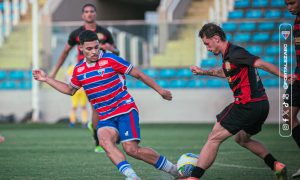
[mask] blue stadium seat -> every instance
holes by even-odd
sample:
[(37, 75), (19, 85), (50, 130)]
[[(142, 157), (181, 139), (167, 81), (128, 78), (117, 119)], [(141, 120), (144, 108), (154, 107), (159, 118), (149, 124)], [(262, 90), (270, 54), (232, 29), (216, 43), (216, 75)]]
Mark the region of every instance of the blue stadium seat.
[(255, 42), (265, 42), (270, 39), (269, 33), (261, 32), (257, 33), (254, 33), (252, 37), (252, 41)]
[(295, 19), (295, 15), (292, 14), (288, 11), (284, 11), (284, 16), (283, 14), (284, 18), (291, 19)]
[(261, 18), (263, 14), (261, 10), (249, 10), (246, 12), (246, 16), (244, 17), (253, 19), (260, 18)]
[(129, 79), (128, 79), (126, 75), (126, 86), (129, 88), (135, 88), (136, 87), (135, 84), (136, 82), (133, 78)]
[(254, 22), (241, 22), (239, 26), (239, 30), (242, 31), (254, 31), (256, 27), (256, 23)]
[(257, 8), (268, 7), (269, 3), (268, 4), (268, 0), (256, 0), (252, 1), (252, 7)]
[(258, 25), (258, 30), (263, 31), (273, 31), (276, 27), (275, 28), (275, 23), (273, 22), (260, 22)]
[(25, 76), (24, 71), (20, 70), (12, 70), (8, 72), (8, 77), (11, 79), (17, 80), (24, 79)]
[(250, 7), (250, 1), (248, 0), (236, 0), (234, 4), (234, 7), (237, 8), (246, 8)]
[(272, 34), (271, 40), (274, 42), (279, 42), (279, 34), (276, 32)]
[(205, 86), (205, 82), (204, 79), (192, 79), (188, 81), (188, 85), (187, 86), (191, 88), (195, 88), (204, 87)]
[(226, 22), (222, 24), (222, 27), (225, 32), (236, 31), (237, 29), (237, 23), (231, 22)]
[(0, 70), (0, 80), (7, 78), (6, 77), (6, 71), (4, 70)]
[(284, 0), (271, 0), (271, 7), (285, 7), (285, 3)]
[(278, 45), (272, 45), (265, 47), (265, 54), (268, 55), (278, 55), (279, 53), (279, 49)]
[(226, 39), (229, 41), (233, 40), (232, 39), (232, 34), (230, 33), (226, 33)]
[(238, 19), (243, 18), (243, 10), (233, 10), (235, 11), (230, 11), (228, 15), (228, 18), (231, 19)]
[(157, 77), (159, 75), (157, 70), (155, 69), (143, 69), (142, 71), (147, 75), (153, 78)]
[[(261, 58), (263, 59), (263, 60), (272, 64), (277, 64), (275, 58), (275, 56), (266, 56)], [(276, 55), (276, 57), (277, 57), (277, 56)]]
[(136, 81), (135, 87), (138, 88), (148, 88), (148, 86), (141, 81)]
[(2, 1), (0, 4), (0, 11), (4, 11), (4, 5)]
[(246, 49), (252, 54), (255, 55), (260, 56), (260, 55), (263, 51), (263, 49), (261, 45), (249, 45), (249, 47), (248, 45)]
[(165, 69), (161, 69), (159, 73), (159, 76), (163, 78), (171, 78), (176, 76), (176, 70), (174, 69), (167, 68)]
[(177, 77), (184, 78), (188, 78), (193, 76), (193, 75), (189, 68), (181, 68), (183, 69), (178, 69), (177, 72)]
[(262, 77), (268, 76), (270, 74), (268, 72), (261, 69), (257, 69), (259, 76)]
[(16, 89), (17, 87), (17, 82), (15, 81), (10, 80), (8, 81), (4, 81), (0, 83), (0, 88), (3, 89)]
[(265, 13), (265, 18), (281, 18), (281, 14), (282, 14), (280, 10), (276, 10), (272, 9), (274, 10), (267, 10)]
[(159, 85), (164, 88), (168, 88), (169, 87), (169, 83), (168, 80), (162, 79), (160, 79), (156, 81), (158, 85)]
[(234, 40), (232, 41), (237, 42), (249, 42), (250, 41), (250, 37), (251, 37), (250, 33), (236, 33), (234, 37)]
[(201, 63), (200, 67), (207, 68), (215, 67), (217, 65), (217, 61), (216, 58), (211, 58), (207, 59), (203, 59), (201, 62)]
[(33, 88), (32, 87), (32, 81), (24, 80), (19, 83), (19, 88), (24, 90), (29, 89)]
[(170, 87), (173, 88), (183, 88), (187, 87), (187, 81), (183, 79), (174, 79), (176, 80), (171, 80), (170, 83)]
[(225, 87), (225, 81), (222, 79), (208, 79), (206, 83), (206, 87), (213, 88), (218, 88)]
[(279, 87), (279, 79), (277, 78), (274, 78), (270, 79), (265, 79), (263, 82), (264, 86), (269, 87)]

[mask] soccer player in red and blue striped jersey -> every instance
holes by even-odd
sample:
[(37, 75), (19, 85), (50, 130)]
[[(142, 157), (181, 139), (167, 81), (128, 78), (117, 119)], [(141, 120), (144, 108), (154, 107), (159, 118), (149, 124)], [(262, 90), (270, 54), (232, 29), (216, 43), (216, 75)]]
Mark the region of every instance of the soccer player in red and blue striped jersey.
[(50, 77), (42, 70), (34, 70), (33, 75), (36, 80), (45, 82), (57, 90), (65, 94), (72, 95), (82, 86), (87, 94), (89, 100), (98, 113), (99, 118), (98, 127), (98, 137), (101, 145), (110, 159), (117, 167), (120, 172), (125, 175), (127, 180), (137, 180), (141, 179), (136, 174), (131, 165), (127, 162), (125, 157), (116, 144), (121, 142), (124, 150), (128, 155), (152, 165), (158, 169), (166, 172), (175, 177), (179, 176), (176, 166), (169, 161), (163, 156), (159, 154), (150, 148), (139, 147), (140, 138), (139, 117), (137, 107), (132, 96), (128, 93), (125, 84), (125, 80), (121, 75), (128, 74), (140, 80), (159, 93), (165, 100), (172, 100), (172, 95), (170, 91), (163, 89), (149, 77), (123, 59), (111, 53), (99, 52), (100, 44), (96, 34), (92, 31), (86, 30), (80, 34), (80, 47), (84, 55), (84, 60), (78, 63), (74, 69), (72, 78), (70, 84), (63, 83)]

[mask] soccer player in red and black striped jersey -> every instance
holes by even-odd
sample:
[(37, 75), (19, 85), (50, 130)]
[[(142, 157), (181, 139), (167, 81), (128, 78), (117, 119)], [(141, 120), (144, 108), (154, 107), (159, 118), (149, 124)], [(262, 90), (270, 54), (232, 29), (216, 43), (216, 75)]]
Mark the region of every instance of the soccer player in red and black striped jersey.
[[(62, 65), (65, 61), (71, 49), (76, 46), (78, 51), (77, 58), (78, 62), (82, 60), (84, 58), (83, 54), (79, 48), (79, 34), (85, 30), (91, 30), (97, 33), (98, 38), (101, 43), (101, 47), (103, 48), (118, 55), (118, 49), (115, 47), (113, 38), (110, 32), (105, 28), (97, 24), (96, 23), (96, 7), (92, 4), (85, 4), (82, 8), (82, 18), (84, 22), (83, 26), (81, 26), (73, 31), (72, 31), (70, 35), (67, 43), (57, 62), (57, 63), (54, 68), (50, 74), (51, 75), (49, 76), (54, 78)], [(95, 152), (104, 152), (102, 148), (99, 146), (99, 142), (97, 137), (96, 128), (98, 120), (97, 114), (95, 110), (92, 107), (92, 112), (93, 132), (93, 136), (95, 140), (96, 147), (95, 148)]]
[(98, 135), (100, 140), (100, 144), (104, 149), (106, 154), (122, 174), (129, 180), (140, 180), (131, 166), (127, 161), (125, 157), (116, 144), (121, 142), (124, 150), (128, 155), (152, 165), (158, 169), (168, 173), (177, 178), (179, 174), (175, 165), (169, 161), (163, 156), (151, 149), (139, 146), (140, 139), (139, 116), (138, 109), (133, 98), (128, 92), (122, 75), (127, 74), (140, 80), (160, 94), (163, 99), (168, 100), (172, 100), (172, 95), (170, 91), (163, 89), (149, 77), (131, 64), (115, 54), (99, 51), (99, 42), (96, 33), (86, 30), (80, 34), (80, 47), (85, 57), (85, 59), (78, 63), (74, 69), (70, 84), (68, 84), (58, 81), (53, 78), (49, 77), (46, 73), (41, 70), (33, 70), (33, 77), (39, 81), (45, 82), (57, 90), (65, 94), (72, 95), (81, 87), (83, 87), (91, 103), (97, 111), (99, 117), (98, 126)]
[[(217, 120), (210, 134), (206, 143), (202, 149), (196, 167), (192, 172), (192, 174), (189, 180), (199, 179), (204, 173), (213, 163), (216, 157), (220, 144), (229, 137), (235, 135), (235, 140), (238, 144), (247, 149), (264, 160), (267, 165), (275, 172), (276, 176), (286, 180), (286, 166), (275, 159), (269, 152), (261, 142), (252, 139), (251, 136), (252, 136), (260, 132), (269, 112), (269, 105), (268, 98), (256, 68), (262, 69), (280, 77), (283, 78), (283, 73), (279, 76), (280, 70), (274, 65), (269, 63), (250, 53), (242, 47), (232, 44), (226, 40), (226, 36), (222, 28), (212, 23), (208, 23), (203, 26), (199, 33), (199, 35), (207, 49), (216, 55), (222, 53), (222, 68), (216, 69), (204, 70), (196, 66), (190, 68), (193, 74), (198, 75), (207, 75), (227, 78), (229, 85), (233, 92), (234, 102), (225, 108), (221, 113), (216, 116)], [(291, 78), (292, 74), (287, 77)]]
[[(284, 110), (289, 112), (290, 113), (284, 117), (290, 120), (289, 122), (291, 126), (292, 130), (292, 135), (295, 141), (299, 148), (300, 148), (300, 125), (297, 116), (299, 112), (300, 104), (300, 0), (285, 0), (285, 1), (287, 8), (291, 14), (296, 15), (296, 18), (294, 23), (293, 32), (295, 46), (296, 58), (297, 65), (295, 71), (296, 76), (297, 74), (297, 78), (296, 80), (293, 84), (289, 86), (286, 92), (287, 95), (288, 93), (288, 97), (292, 97), (286, 101), (289, 105), (289, 107), (288, 108), (284, 107)], [(294, 175), (293, 173), (293, 177), (300, 177), (300, 168)]]

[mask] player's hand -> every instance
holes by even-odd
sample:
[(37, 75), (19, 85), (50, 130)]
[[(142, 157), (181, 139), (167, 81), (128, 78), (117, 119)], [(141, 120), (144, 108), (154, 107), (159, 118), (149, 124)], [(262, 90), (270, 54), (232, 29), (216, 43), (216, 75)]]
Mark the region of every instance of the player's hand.
[(293, 74), (289, 74), (288, 76), (287, 74), (287, 80), (289, 84), (293, 84), (296, 79), (297, 79), (297, 75)]
[(33, 70), (32, 75), (33, 73), (33, 77), (35, 80), (45, 82), (46, 81), (48, 76), (47, 75), (43, 70)]
[(203, 75), (204, 74), (204, 70), (197, 66), (191, 66), (190, 68), (191, 72), (195, 75)]
[(160, 93), (162, 97), (166, 100), (170, 100), (168, 101), (172, 100), (172, 95), (170, 91), (163, 89), (161, 93)]

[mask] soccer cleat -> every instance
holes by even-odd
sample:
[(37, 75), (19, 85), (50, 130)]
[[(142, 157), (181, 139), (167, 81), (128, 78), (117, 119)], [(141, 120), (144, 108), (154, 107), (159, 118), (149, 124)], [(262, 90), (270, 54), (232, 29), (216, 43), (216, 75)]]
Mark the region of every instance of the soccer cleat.
[(287, 170), (286, 165), (277, 161), (274, 163), (274, 169), (277, 180), (287, 180)]
[(104, 149), (100, 146), (96, 146), (94, 151), (97, 153), (105, 153)]
[(292, 177), (293, 178), (300, 178), (300, 169), (298, 169), (298, 171), (293, 174)]

